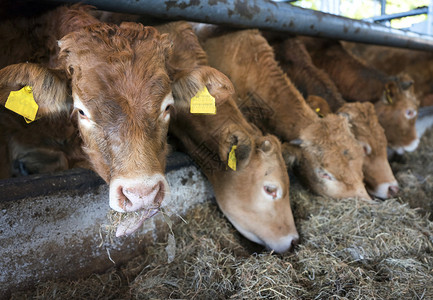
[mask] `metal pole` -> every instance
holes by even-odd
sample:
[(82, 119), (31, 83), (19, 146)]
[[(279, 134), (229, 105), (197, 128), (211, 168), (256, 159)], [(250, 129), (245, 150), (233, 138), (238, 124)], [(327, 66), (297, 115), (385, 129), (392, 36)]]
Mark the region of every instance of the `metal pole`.
[(428, 9), (430, 8), (424, 7), (422, 8), (418, 8), (410, 11), (397, 13), (385, 15), (362, 19), (365, 21), (374, 22), (382, 22), (405, 17), (419, 15), (424, 14), (428, 14)]
[(381, 15), (385, 15), (386, 13), (386, 0), (381, 0)]
[(428, 35), (433, 35), (433, 0), (430, 0), (429, 7), (428, 5), (427, 22), (427, 30), (426, 30)]
[[(163, 18), (176, 19), (183, 19), (192, 21), (227, 25), (244, 28), (257, 28), (297, 34), (332, 38), (350, 41), (424, 50), (433, 50), (433, 37), (386, 27), (381, 25), (327, 14), (290, 5), (286, 3), (279, 3), (266, 0), (183, 0), (179, 1), (173, 0), (119, 0), (115, 1), (105, 0), (85, 0), (82, 2), (96, 6), (99, 9), (110, 11), (147, 15)], [(79, 1), (73, 0), (46, 0), (46, 2), (53, 2), (62, 3), (67, 2), (74, 3)]]

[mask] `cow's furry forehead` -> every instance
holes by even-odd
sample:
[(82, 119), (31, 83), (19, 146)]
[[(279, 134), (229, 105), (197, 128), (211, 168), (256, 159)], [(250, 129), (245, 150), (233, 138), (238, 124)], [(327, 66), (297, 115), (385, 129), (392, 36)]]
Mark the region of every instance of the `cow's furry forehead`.
[(352, 127), (352, 131), (358, 140), (369, 143), (372, 148), (373, 152), (379, 151), (379, 149), (385, 149), (386, 145), (386, 139), (383, 128), (380, 124), (375, 111), (374, 105), (368, 102), (361, 103), (358, 102), (354, 103), (346, 103), (338, 112), (348, 113)]
[(143, 58), (150, 57), (154, 60), (158, 58), (166, 60), (171, 50), (171, 44), (166, 35), (160, 35), (158, 31), (152, 27), (148, 27), (135, 23), (123, 23), (119, 26), (100, 23), (84, 27), (63, 37), (59, 44), (60, 50), (60, 59), (72, 60), (87, 54), (93, 54), (95, 57), (107, 62), (122, 60), (131, 60), (134, 56), (146, 53)]
[(66, 70), (71, 73), (73, 84), (78, 85), (82, 93), (88, 93), (80, 96), (83, 102), (92, 99), (114, 100), (123, 107), (131, 106), (139, 114), (145, 113), (159, 112), (161, 102), (170, 91), (170, 82), (166, 68), (166, 63), (171, 50), (171, 45), (165, 35), (160, 35), (155, 28), (133, 23), (123, 23), (119, 26), (100, 23), (85, 27), (64, 37), (60, 43), (60, 59), (64, 61)]
[(326, 159), (328, 157), (332, 159), (334, 157), (343, 155), (343, 156), (350, 160), (357, 159), (362, 156), (362, 150), (351, 131), (349, 123), (344, 117), (330, 114), (310, 125), (301, 132), (301, 138), (305, 144), (304, 148), (310, 152), (315, 152), (318, 158)]

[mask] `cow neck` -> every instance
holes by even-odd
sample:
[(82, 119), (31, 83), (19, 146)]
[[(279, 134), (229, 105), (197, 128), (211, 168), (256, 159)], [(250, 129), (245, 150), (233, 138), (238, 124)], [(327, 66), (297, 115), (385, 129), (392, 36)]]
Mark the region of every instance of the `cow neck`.
[[(286, 75), (281, 72), (273, 76), (265, 76), (260, 82), (266, 83), (249, 95), (244, 95), (249, 101), (243, 102), (243, 112), (247, 111), (246, 115), (249, 120), (253, 122), (263, 130), (276, 135), (285, 141), (289, 141), (298, 138), (302, 129), (306, 127), (313, 122), (317, 121), (318, 117), (314, 111), (309, 107), (300, 93), (291, 82)], [(261, 109), (267, 113), (261, 119), (254, 116), (248, 116), (248, 110), (256, 111)]]
[(338, 110), (345, 102), (342, 97), (337, 88), (328, 75), (322, 70), (315, 67), (310, 56), (302, 43), (295, 38), (290, 38), (283, 42), (274, 43), (273, 46), (277, 59), (280, 63), (281, 67), (305, 98), (311, 95), (319, 96), (325, 99), (328, 103), (332, 111)]
[(379, 101), (383, 93), (385, 84), (388, 80), (388, 76), (384, 73), (378, 70), (364, 64), (349, 53), (339, 44), (333, 44), (333, 45), (320, 51), (316, 51), (311, 55), (316, 66), (323, 69), (328, 73), (345, 100), (352, 102), (357, 101), (363, 102), (367, 101), (371, 102), (375, 102)]

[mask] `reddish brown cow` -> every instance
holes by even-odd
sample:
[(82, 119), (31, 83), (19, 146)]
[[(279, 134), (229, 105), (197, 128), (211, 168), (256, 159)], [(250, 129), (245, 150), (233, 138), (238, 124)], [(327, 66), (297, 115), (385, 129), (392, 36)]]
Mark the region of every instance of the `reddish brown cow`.
[(398, 184), (392, 172), (388, 161), (386, 148), (387, 144), (383, 129), (379, 123), (373, 106), (369, 103), (361, 104), (346, 104), (334, 83), (324, 71), (317, 68), (313, 63), (310, 56), (302, 42), (294, 37), (289, 37), (274, 35), (270, 37), (268, 33), (268, 40), (270, 40), (282, 68), (294, 82), (295, 84), (307, 97), (306, 101), (321, 117), (330, 113), (330, 105), (334, 112), (343, 112), (348, 118), (352, 126), (352, 130), (356, 138), (363, 146), (366, 157), (363, 164), (364, 180), (367, 186), (368, 191), (374, 196), (381, 198), (388, 198), (395, 195), (398, 191)]
[(420, 101), (420, 106), (426, 106), (433, 105), (433, 86), (431, 82), (433, 77), (433, 56), (431, 52), (380, 46), (350, 43), (343, 43), (343, 47), (370, 65), (389, 74), (394, 75), (406, 72), (414, 81), (414, 90), (417, 97)]
[[(37, 118), (70, 110), (65, 83), (58, 75), (45, 67), (55, 68), (70, 80), (74, 108), (78, 116), (78, 126), (83, 142), (85, 151), (93, 168), (110, 186), (110, 207), (121, 212), (141, 211), (142, 217), (136, 225), (137, 229), (145, 218), (156, 213), (161, 201), (167, 197), (168, 185), (164, 176), (166, 149), (166, 137), (170, 115), (169, 108), (173, 103), (166, 63), (170, 53), (171, 46), (166, 36), (160, 35), (156, 29), (138, 24), (129, 23), (118, 26), (102, 23), (87, 13), (89, 7), (80, 5), (69, 7), (61, 7), (34, 20), (20, 20), (3, 24), (0, 30), (5, 36), (0, 39), (2, 59), (0, 65), (15, 63), (0, 70), (0, 101), (3, 106), (10, 91), (18, 90), (26, 85), (32, 85), (35, 99), (39, 106)], [(30, 61), (40, 64), (20, 63), (24, 61)]]
[(314, 65), (310, 56), (303, 43), (297, 37), (286, 37), (283, 35), (271, 35), (266, 32), (266, 37), (273, 49), (277, 60), (280, 64), (281, 68), (288, 76), (293, 83), (306, 99), (310, 96), (319, 96), (326, 100), (331, 110), (335, 112), (346, 103), (328, 74)]
[(227, 75), (233, 82), (239, 97), (237, 103), (246, 116), (264, 131), (275, 134), (284, 141), (291, 143), (291, 149), (296, 166), (302, 176), (316, 193), (338, 198), (353, 197), (370, 198), (367, 193), (363, 184), (362, 167), (363, 156), (362, 149), (350, 131), (348, 121), (343, 117), (332, 115), (321, 118), (308, 106), (302, 96), (279, 67), (275, 60), (273, 50), (257, 30), (246, 30), (227, 33), (216, 37), (206, 37), (202, 32), (202, 45), (208, 55), (209, 63)]
[(357, 59), (343, 48), (341, 44), (337, 41), (306, 37), (301, 37), (309, 52), (316, 66), (326, 71), (334, 82), (341, 93), (344, 99), (351, 102), (358, 101), (362, 102), (367, 101), (375, 103), (376, 112), (380, 123), (384, 129), (388, 142), (388, 146), (400, 154), (406, 151), (414, 151), (417, 147), (419, 143), (419, 139), (416, 133), (415, 124), (418, 106), (418, 102), (414, 94), (413, 87), (413, 80), (406, 75), (403, 74), (396, 77), (391, 77), (376, 69), (367, 66)]
[[(218, 205), (235, 227), (247, 238), (277, 252), (285, 252), (298, 238), (289, 200), (289, 179), (281, 151), (281, 145), (275, 136), (263, 136), (259, 130), (248, 123), (236, 106), (234, 88), (229, 79), (217, 70), (207, 66), (206, 56), (189, 24), (185, 22), (177, 22), (158, 27), (159, 31), (169, 33), (174, 45), (174, 54), (170, 60), (174, 71), (173, 95), (175, 100), (175, 110), (170, 125), (170, 130), (181, 142), (184, 148), (200, 166), (212, 184)], [(190, 100), (203, 86), (207, 88), (216, 101), (216, 115), (198, 115), (190, 113)], [(237, 160), (236, 172), (227, 166), (230, 152), (233, 146), (237, 146), (235, 153)]]

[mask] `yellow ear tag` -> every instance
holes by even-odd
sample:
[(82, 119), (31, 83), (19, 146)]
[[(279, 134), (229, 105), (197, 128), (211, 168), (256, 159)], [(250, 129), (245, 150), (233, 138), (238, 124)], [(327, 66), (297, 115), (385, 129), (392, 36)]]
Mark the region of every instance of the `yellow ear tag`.
[(233, 145), (231, 150), (229, 154), (228, 162), (228, 166), (235, 171), (236, 171), (236, 160), (235, 151), (237, 147), (236, 145)]
[(389, 104), (392, 104), (393, 102), (392, 97), (390, 95), (390, 90), (387, 89), (386, 92), (386, 98)]
[(36, 115), (38, 110), (38, 104), (35, 102), (32, 91), (32, 87), (28, 86), (24, 86), (23, 88), (17, 91), (11, 91), (5, 104), (6, 108), (24, 117), (26, 122), (29, 123), (35, 120)]
[(210, 94), (206, 86), (196, 94), (191, 100), (190, 108), (190, 112), (196, 114), (216, 114), (215, 98)]
[(316, 108), (315, 110), (317, 115), (321, 118), (325, 117), (324, 116), (324, 115), (320, 113), (320, 108)]

